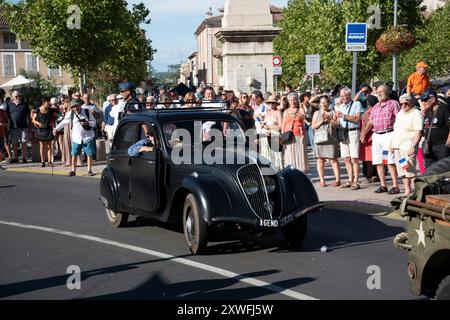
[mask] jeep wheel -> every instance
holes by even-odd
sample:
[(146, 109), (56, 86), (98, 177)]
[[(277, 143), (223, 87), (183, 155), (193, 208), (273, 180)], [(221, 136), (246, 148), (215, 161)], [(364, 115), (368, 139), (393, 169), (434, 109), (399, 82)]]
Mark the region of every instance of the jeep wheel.
[(106, 208), (106, 214), (109, 224), (114, 228), (120, 228), (126, 226), (126, 225), (128, 221), (128, 216), (130, 216), (126, 213), (116, 213), (115, 211)]
[(449, 275), (441, 281), (436, 291), (435, 300), (450, 300), (450, 275)]
[(193, 195), (189, 194), (186, 198), (183, 209), (183, 229), (186, 241), (191, 252), (195, 255), (200, 254), (205, 252), (207, 245), (207, 234), (208, 230), (206, 222), (204, 222), (200, 215), (197, 203)]
[(305, 215), (293, 222), (281, 228), (281, 231), (286, 240), (292, 245), (298, 245), (302, 243), (305, 238), (307, 229), (307, 216)]

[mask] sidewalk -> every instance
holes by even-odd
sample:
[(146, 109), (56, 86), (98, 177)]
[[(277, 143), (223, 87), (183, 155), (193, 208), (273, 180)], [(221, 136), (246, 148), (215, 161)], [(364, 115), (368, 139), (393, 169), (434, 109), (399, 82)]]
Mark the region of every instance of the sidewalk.
[[(349, 189), (343, 189), (340, 187), (331, 187), (331, 183), (335, 180), (330, 163), (325, 165), (325, 176), (327, 187), (320, 187), (316, 166), (316, 161), (313, 157), (310, 151), (309, 156), (310, 169), (307, 175), (311, 180), (318, 194), (320, 201), (326, 202), (326, 207), (344, 211), (348, 211), (379, 216), (384, 216), (396, 219), (403, 219), (398, 213), (391, 209), (390, 202), (394, 197), (403, 194), (395, 195), (390, 195), (386, 193), (378, 194), (374, 192), (380, 185), (380, 183), (369, 184), (365, 183), (365, 178), (361, 176), (361, 189), (353, 191)], [(15, 172), (23, 172), (45, 174), (52, 174), (52, 168), (47, 167), (41, 168), (39, 163), (32, 163), (24, 164), (21, 163), (17, 164), (2, 164), (2, 167), (8, 171)], [(94, 162), (93, 169), (95, 176), (88, 177), (86, 164), (84, 163), (82, 167), (77, 168), (77, 176), (96, 179), (100, 179), (102, 172), (106, 165), (106, 161)], [(70, 167), (64, 167), (61, 162), (56, 162), (53, 171), (53, 175), (66, 175), (70, 171)], [(343, 160), (340, 159), (341, 182), (345, 182), (348, 178)], [(387, 181), (389, 189), (392, 185), (391, 177), (387, 175)], [(401, 181), (399, 180), (399, 185), (403, 193)]]

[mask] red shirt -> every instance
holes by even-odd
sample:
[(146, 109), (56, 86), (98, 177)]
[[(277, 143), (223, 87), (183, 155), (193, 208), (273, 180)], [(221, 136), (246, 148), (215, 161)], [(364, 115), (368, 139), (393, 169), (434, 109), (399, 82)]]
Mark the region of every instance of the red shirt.
[(397, 113), (401, 110), (400, 109), (398, 102), (394, 100), (388, 100), (383, 103), (381, 102), (377, 103), (373, 108), (370, 118), (372, 122), (373, 126), (373, 132), (380, 132), (389, 130), (393, 129)]

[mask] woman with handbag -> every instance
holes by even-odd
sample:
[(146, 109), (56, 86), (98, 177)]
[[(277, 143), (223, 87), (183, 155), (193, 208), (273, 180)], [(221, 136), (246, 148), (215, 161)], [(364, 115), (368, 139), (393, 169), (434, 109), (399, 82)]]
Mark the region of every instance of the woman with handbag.
[(34, 130), (36, 138), (39, 142), (40, 148), (40, 155), (41, 159), (42, 167), (45, 167), (45, 154), (47, 153), (48, 166), (53, 166), (53, 145), (52, 143), (54, 139), (53, 130), (52, 124), (54, 123), (55, 115), (56, 114), (54, 109), (50, 108), (50, 100), (47, 98), (42, 98), (40, 107), (32, 111), (31, 118), (32, 116), (32, 122), (36, 130)]
[(283, 117), (282, 132), (281, 139), (286, 146), (285, 155), (285, 166), (291, 165), (295, 168), (304, 172), (309, 171), (309, 166), (305, 135), (304, 122), (305, 116), (304, 111), (299, 108), (299, 97), (295, 92), (288, 95), (289, 107), (284, 113)]
[[(277, 96), (273, 95), (268, 98), (267, 103), (269, 105), (269, 109), (266, 113), (265, 120), (262, 125), (262, 128), (265, 133), (266, 137), (261, 139), (261, 154), (265, 157), (271, 160), (272, 165), (278, 170), (281, 170), (283, 166), (282, 157), (282, 150), (280, 150), (279, 140), (282, 121), (282, 113), (278, 109), (278, 101)], [(274, 142), (278, 142), (278, 145), (275, 145)], [(263, 143), (264, 139), (268, 142)]]
[(338, 160), (339, 152), (338, 141), (336, 131), (336, 127), (338, 126), (336, 114), (334, 111), (329, 111), (329, 105), (330, 101), (328, 96), (323, 96), (320, 100), (320, 109), (314, 113), (312, 120), (312, 127), (315, 133), (315, 153), (317, 160), (317, 169), (320, 180), (320, 187), (326, 187), (324, 176), (324, 166), (327, 159), (331, 161), (336, 181), (332, 183), (333, 188), (341, 185), (340, 178), (340, 169)]

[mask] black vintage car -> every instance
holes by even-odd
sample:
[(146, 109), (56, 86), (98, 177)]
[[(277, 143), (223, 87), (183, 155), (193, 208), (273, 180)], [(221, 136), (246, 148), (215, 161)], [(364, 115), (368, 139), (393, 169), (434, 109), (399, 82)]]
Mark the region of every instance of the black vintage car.
[[(102, 174), (100, 187), (101, 199), (105, 207), (109, 223), (114, 227), (121, 227), (126, 225), (129, 215), (141, 216), (156, 219), (162, 222), (182, 221), (184, 234), (190, 251), (194, 254), (199, 254), (205, 251), (210, 233), (225, 231), (245, 230), (259, 234), (272, 234), (280, 230), (290, 244), (298, 244), (303, 241), (307, 228), (307, 214), (319, 211), (323, 207), (311, 182), (301, 171), (288, 167), (278, 172), (269, 171), (270, 164), (264, 164), (260, 157), (253, 157), (244, 152), (248, 149), (249, 139), (244, 139), (241, 123), (237, 117), (222, 110), (209, 108), (196, 108), (194, 109), (171, 109), (133, 112), (122, 119), (117, 130), (107, 164)], [(207, 129), (225, 132), (225, 128), (234, 129), (237, 134), (233, 141), (245, 141), (245, 149), (226, 148), (217, 138), (211, 139), (207, 136)], [(128, 148), (150, 134), (153, 138), (153, 150), (133, 157), (128, 154)], [(176, 133), (181, 129), (181, 133), (190, 133), (194, 139), (190, 141), (189, 137), (177, 137)], [(206, 150), (214, 158), (212, 163), (205, 154)], [(212, 147), (212, 140), (219, 144)], [(235, 161), (238, 156), (244, 161)], [(180, 155), (184, 160), (180, 162)]]

